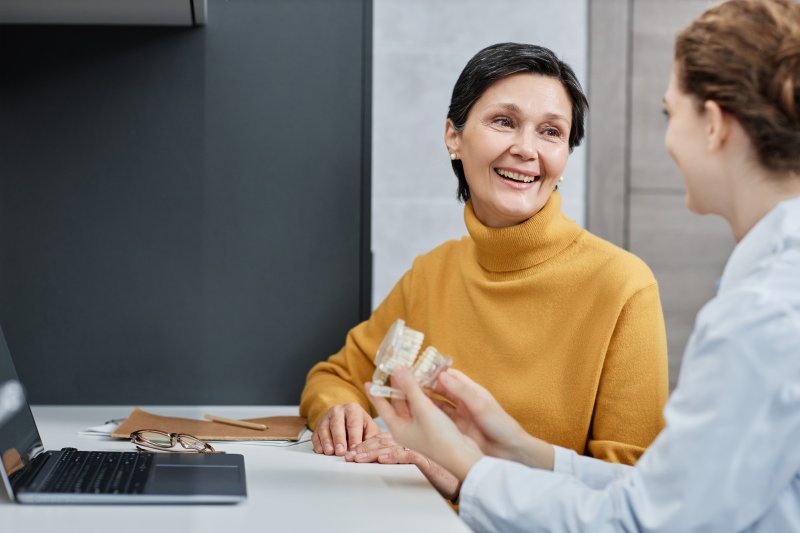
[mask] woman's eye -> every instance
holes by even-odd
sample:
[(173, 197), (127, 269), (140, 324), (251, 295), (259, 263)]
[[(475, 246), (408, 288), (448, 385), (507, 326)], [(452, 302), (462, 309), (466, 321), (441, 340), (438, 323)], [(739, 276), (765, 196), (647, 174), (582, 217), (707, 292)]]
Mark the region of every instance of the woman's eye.
[(543, 130), (543, 132), (546, 136), (553, 137), (559, 137), (561, 136), (561, 132), (557, 128), (553, 128), (549, 127)]
[(511, 120), (509, 118), (505, 117), (498, 117), (493, 120), (493, 124), (503, 127), (511, 127), (513, 124)]

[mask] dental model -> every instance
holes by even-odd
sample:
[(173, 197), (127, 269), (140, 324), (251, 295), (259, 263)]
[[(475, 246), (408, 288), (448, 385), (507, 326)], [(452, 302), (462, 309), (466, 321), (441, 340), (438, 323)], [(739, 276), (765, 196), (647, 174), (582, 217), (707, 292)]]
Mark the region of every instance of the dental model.
[(433, 383), (440, 372), (450, 366), (452, 359), (441, 355), (432, 345), (426, 349), (418, 361), (417, 356), (422, 345), (424, 334), (406, 326), (402, 319), (398, 319), (390, 328), (377, 351), (375, 359), (376, 369), (373, 375), (373, 383), (370, 389), (371, 395), (403, 399), (404, 395), (398, 390), (386, 385), (395, 367), (401, 366), (409, 368), (417, 381), (422, 386), (427, 386)]
[(429, 345), (425, 350), (414, 365), (412, 373), (421, 387), (428, 387), (432, 385), (440, 373), (450, 367), (452, 363), (452, 358), (441, 354), (435, 347)]
[(424, 334), (405, 326), (403, 319), (398, 319), (390, 328), (382, 342), (375, 356), (376, 369), (373, 375), (373, 384), (370, 392), (374, 395), (378, 395), (388, 397), (392, 396), (393, 389), (386, 384), (393, 370), (398, 364), (410, 368), (414, 362), (421, 347), (424, 338)]

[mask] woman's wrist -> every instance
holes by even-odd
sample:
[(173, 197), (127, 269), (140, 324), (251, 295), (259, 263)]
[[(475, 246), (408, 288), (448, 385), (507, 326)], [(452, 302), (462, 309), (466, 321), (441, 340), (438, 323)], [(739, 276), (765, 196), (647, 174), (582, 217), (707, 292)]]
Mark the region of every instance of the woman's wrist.
[(424, 456), (415, 452), (415, 454), (421, 459), (414, 462), (421, 472), (441, 495), (456, 504), (460, 495), (461, 482), (451, 473), (447, 469)]

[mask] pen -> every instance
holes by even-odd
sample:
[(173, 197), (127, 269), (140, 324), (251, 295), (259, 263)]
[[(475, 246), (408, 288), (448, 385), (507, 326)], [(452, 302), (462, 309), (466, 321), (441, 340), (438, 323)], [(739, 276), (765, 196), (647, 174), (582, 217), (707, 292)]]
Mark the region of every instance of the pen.
[(264, 430), (268, 429), (268, 426), (258, 423), (244, 421), (232, 419), (227, 418), (209, 414), (206, 414), (204, 417), (208, 420), (225, 424), (251, 429), (260, 430)]

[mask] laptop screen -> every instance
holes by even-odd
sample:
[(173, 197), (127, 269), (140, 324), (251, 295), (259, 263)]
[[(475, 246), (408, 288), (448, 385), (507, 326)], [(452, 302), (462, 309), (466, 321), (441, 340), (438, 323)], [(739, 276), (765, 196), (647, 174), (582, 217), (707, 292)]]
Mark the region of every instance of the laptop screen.
[(2, 467), (0, 474), (10, 497), (14, 498), (9, 478), (23, 469), (31, 462), (34, 457), (43, 451), (41, 439), (28, 404), (25, 399), (23, 388), (19, 380), (7, 345), (1, 327), (0, 330), (0, 459), (2, 459)]

